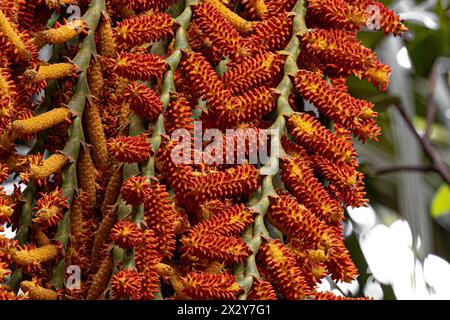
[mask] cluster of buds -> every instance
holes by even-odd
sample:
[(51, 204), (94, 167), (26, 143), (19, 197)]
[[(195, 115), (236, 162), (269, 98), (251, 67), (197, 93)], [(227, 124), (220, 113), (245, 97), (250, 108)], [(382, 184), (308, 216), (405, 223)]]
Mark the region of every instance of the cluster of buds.
[[(324, 277), (350, 282), (359, 274), (343, 241), (342, 224), (345, 206), (366, 206), (364, 184), (351, 134), (363, 141), (380, 136), (373, 104), (349, 95), (345, 82), (352, 75), (386, 90), (391, 69), (376, 58), (376, 54), (356, 39), (357, 32), (371, 24), (367, 6), (376, 7), (381, 15), (380, 30), (399, 36), (406, 28), (391, 10), (374, 0), (210, 0), (188, 1), (164, 0), (0, 1), (0, 183), (17, 183), (12, 194), (0, 186), (0, 225), (7, 224), (17, 233), (14, 240), (0, 235), (0, 299), (8, 299), (252, 299), (343, 299), (329, 292), (316, 292), (316, 287)], [(210, 162), (204, 157), (194, 163), (180, 163), (173, 158), (188, 147), (190, 157), (199, 157), (193, 139), (175, 139), (177, 132), (195, 133), (194, 119), (202, 121), (201, 133), (214, 128), (224, 137), (228, 129), (254, 130), (274, 129), (281, 135), (265, 139), (280, 150), (268, 152), (269, 162), (253, 161), (251, 151), (261, 151), (261, 146), (248, 145), (244, 151), (238, 149), (236, 136), (208, 156), (215, 157), (218, 150), (245, 158), (239, 164)], [(64, 286), (67, 266), (79, 266), (79, 287)], [(83, 17), (70, 17), (67, 5), (77, 5)], [(54, 54), (48, 63), (42, 60), (43, 51), (51, 45)], [(303, 99), (313, 103), (317, 112), (305, 112)], [(216, 141), (208, 140), (200, 146), (213, 150)], [(280, 163), (276, 170), (264, 170), (267, 164)], [(23, 145), (33, 146), (24, 156)]]

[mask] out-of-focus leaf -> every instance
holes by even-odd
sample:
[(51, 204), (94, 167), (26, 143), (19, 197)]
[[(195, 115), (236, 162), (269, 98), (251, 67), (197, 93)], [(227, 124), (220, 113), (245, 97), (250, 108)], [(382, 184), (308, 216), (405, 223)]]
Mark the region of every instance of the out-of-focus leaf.
[[(436, 143), (444, 145), (448, 145), (449, 143), (449, 137), (447, 129), (443, 126), (435, 122), (432, 126), (431, 134), (430, 139), (433, 143)], [(425, 118), (417, 116), (413, 118), (413, 121), (415, 126), (418, 130), (425, 131), (426, 126), (426, 122)]]
[(446, 184), (443, 184), (437, 191), (434, 196), (432, 201), (431, 212), (432, 217), (435, 218), (435, 219), (450, 213), (450, 186)]
[(382, 112), (383, 112), (389, 107), (393, 105), (397, 104), (401, 102), (401, 100), (399, 97), (390, 95), (385, 93), (380, 93), (382, 94), (377, 95), (370, 99), (370, 101), (374, 103), (376, 105), (377, 111)]

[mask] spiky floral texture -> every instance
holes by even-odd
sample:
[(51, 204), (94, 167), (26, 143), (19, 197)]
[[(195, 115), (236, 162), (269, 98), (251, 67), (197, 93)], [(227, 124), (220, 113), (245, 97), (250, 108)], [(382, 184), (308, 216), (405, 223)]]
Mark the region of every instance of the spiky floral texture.
[(183, 288), (181, 293), (185, 296), (192, 299), (204, 299), (208, 300), (212, 299), (225, 300), (235, 300), (237, 295), (241, 290), (241, 289), (234, 276), (227, 274), (216, 274), (196, 273), (192, 272), (181, 279)]
[(47, 227), (53, 226), (57, 224), (64, 214), (64, 210), (68, 208), (67, 198), (64, 196), (62, 190), (57, 189), (47, 194), (42, 194), (38, 201), (35, 204), (34, 209), (33, 207), (35, 217), (33, 218), (33, 222), (40, 226)]
[(275, 290), (271, 284), (270, 283), (270, 282), (259, 279), (255, 279), (253, 282), (252, 287), (247, 297), (248, 300), (277, 300), (277, 298)]
[(141, 242), (143, 234), (135, 224), (129, 221), (119, 221), (111, 230), (110, 239), (117, 245), (122, 248), (126, 249), (130, 249), (137, 246)]
[(136, 114), (140, 117), (145, 119), (152, 120), (156, 118), (163, 110), (163, 106), (161, 101), (158, 95), (151, 89), (147, 87), (142, 83), (132, 82), (124, 89), (124, 96), (126, 102), (130, 104), (130, 109)]
[(163, 58), (159, 56), (150, 54), (138, 54), (125, 52), (121, 52), (116, 59), (110, 58), (104, 58), (103, 61), (107, 70), (112, 73), (131, 80), (149, 80), (161, 78), (167, 66)]
[(123, 298), (125, 299), (130, 298), (135, 299), (139, 299), (141, 295), (142, 285), (142, 276), (137, 271), (133, 270), (125, 269), (127, 270), (121, 270), (114, 275), (111, 279), (111, 285), (112, 293), (115, 299), (119, 299)]
[(147, 159), (151, 156), (151, 147), (146, 138), (144, 137), (127, 137), (123, 136), (116, 138), (112, 139), (108, 142), (108, 146), (110, 153), (117, 161), (130, 163), (135, 162), (141, 162)]

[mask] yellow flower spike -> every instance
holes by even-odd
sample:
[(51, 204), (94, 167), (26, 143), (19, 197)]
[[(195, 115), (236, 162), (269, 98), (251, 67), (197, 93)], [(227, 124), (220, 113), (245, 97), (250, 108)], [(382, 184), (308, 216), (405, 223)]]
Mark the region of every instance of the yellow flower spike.
[(59, 255), (59, 251), (56, 245), (49, 244), (33, 249), (16, 251), (14, 254), (13, 259), (16, 264), (20, 266), (29, 266), (52, 261)]
[(251, 7), (259, 18), (263, 18), (266, 13), (267, 13), (268, 9), (266, 5), (264, 0), (248, 0), (248, 2)]
[(232, 11), (228, 8), (219, 0), (205, 0), (206, 3), (209, 3), (217, 8), (226, 20), (232, 25), (240, 32), (246, 34), (247, 34), (253, 31), (253, 28), (255, 24), (254, 22), (251, 22), (244, 19), (234, 12)]
[(75, 19), (62, 26), (52, 29), (43, 31), (37, 35), (35, 41), (39, 47), (43, 47), (46, 43), (55, 44), (61, 44), (83, 33), (86, 33), (88, 29), (87, 23), (82, 19)]
[(70, 109), (63, 107), (59, 108), (56, 108), (44, 113), (34, 117), (22, 120), (15, 120), (12, 125), (14, 131), (16, 135), (25, 135), (37, 133), (41, 131), (52, 127), (63, 122), (71, 117), (71, 113)]
[(43, 65), (39, 66), (37, 70), (29, 69), (24, 72), (24, 76), (32, 83), (37, 83), (48, 80), (54, 80), (62, 78), (71, 76), (79, 71), (79, 68), (75, 64), (71, 63), (57, 63), (50, 65)]
[(97, 171), (92, 160), (89, 149), (85, 148), (80, 154), (78, 158), (77, 167), (77, 174), (79, 187), (82, 191), (86, 192), (87, 198), (87, 206), (88, 210), (92, 210), (95, 205), (96, 201), (96, 195), (97, 185), (95, 180), (97, 175)]
[(108, 183), (105, 193), (104, 199), (102, 205), (102, 214), (104, 215), (106, 214), (108, 210), (108, 206), (114, 205), (115, 204), (120, 193), (120, 191), (122, 183), (122, 172), (121, 167), (114, 170)]
[(98, 168), (105, 168), (108, 164), (108, 155), (107, 144), (103, 126), (102, 125), (101, 118), (98, 107), (96, 103), (92, 101), (86, 104), (84, 112), (84, 118), (89, 138), (89, 140), (93, 147), (93, 154), (95, 163)]
[(114, 38), (111, 22), (108, 18), (104, 18), (102, 22), (99, 25), (97, 29), (99, 37), (99, 42), (98, 51), (101, 56), (108, 57), (112, 57), (116, 55), (116, 44)]
[(101, 64), (99, 60), (96, 60), (89, 70), (88, 75), (88, 81), (90, 90), (93, 97), (97, 98), (101, 97), (103, 89), (104, 83), (102, 68)]
[(57, 300), (57, 292), (53, 291), (54, 290), (44, 288), (40, 286), (34, 282), (30, 281), (22, 281), (20, 285), (22, 291), (27, 292), (29, 297), (33, 300)]
[(112, 257), (108, 254), (103, 260), (98, 271), (95, 275), (93, 279), (92, 283), (88, 291), (88, 296), (87, 294), (86, 300), (95, 300), (100, 297), (100, 296), (107, 286), (111, 277), (113, 271), (114, 265), (112, 259)]
[(40, 165), (30, 165), (30, 172), (33, 179), (38, 180), (42, 180), (47, 178), (47, 177), (61, 169), (65, 165), (66, 165), (69, 159), (66, 155), (62, 154), (53, 154)]
[(4, 37), (7, 42), (14, 48), (14, 52), (17, 56), (19, 60), (28, 61), (31, 59), (31, 52), (28, 50), (26, 45), (21, 38), (15, 31), (13, 27), (4, 14), (0, 9), (0, 37)]

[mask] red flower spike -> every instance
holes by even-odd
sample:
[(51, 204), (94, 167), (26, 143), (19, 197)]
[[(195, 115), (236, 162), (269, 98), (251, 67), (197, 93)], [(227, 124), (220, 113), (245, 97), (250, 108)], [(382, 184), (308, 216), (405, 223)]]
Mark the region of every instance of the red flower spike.
[(126, 203), (133, 206), (137, 206), (145, 202), (148, 196), (149, 192), (150, 184), (146, 177), (137, 176), (127, 179), (123, 184), (120, 192), (123, 199)]
[(248, 46), (247, 42), (231, 24), (226, 20), (215, 6), (207, 3), (202, 3), (194, 7), (194, 21), (198, 28), (202, 33), (205, 36), (211, 41), (213, 50), (221, 57), (228, 56), (233, 60), (239, 61), (251, 55), (253, 51)]
[(189, 102), (183, 94), (172, 94), (171, 100), (164, 112), (164, 116), (166, 133), (170, 136), (176, 129), (185, 129), (190, 131), (193, 130), (193, 119), (192, 108)]
[(142, 299), (147, 300), (152, 300), (159, 287), (159, 279), (158, 274), (156, 271), (156, 266), (161, 260), (161, 256), (156, 249), (156, 245), (157, 245), (154, 233), (150, 230), (146, 230), (143, 235), (141, 244), (136, 248), (135, 255), (135, 263), (137, 271), (141, 274), (142, 278)]
[(257, 258), (261, 266), (263, 264), (270, 281), (275, 284), (286, 299), (293, 300), (301, 300), (310, 294), (310, 289), (307, 285), (301, 271), (297, 266), (294, 257), (284, 245), (277, 240), (275, 240), (262, 244)]
[(118, 161), (127, 163), (142, 162), (146, 160), (151, 157), (152, 150), (150, 145), (145, 136), (132, 137), (130, 136), (122, 136), (120, 137), (111, 139), (108, 143), (108, 148), (111, 155)]
[(181, 250), (182, 254), (182, 258), (199, 262), (212, 261), (216, 261), (229, 264), (242, 262), (248, 257), (249, 249), (245, 242), (240, 238), (220, 236), (213, 234), (206, 234), (196, 232), (198, 233), (191, 233), (187, 236), (183, 237), (181, 241), (182, 245)]
[(213, 274), (192, 272), (181, 278), (183, 288), (181, 294), (192, 299), (213, 300), (235, 300), (238, 293), (242, 291), (242, 289), (236, 281), (235, 276), (223, 273), (219, 274)]
[(103, 58), (103, 62), (105, 67), (105, 70), (113, 74), (116, 74), (127, 79), (134, 80), (147, 80), (160, 79), (167, 68), (167, 64), (163, 57), (150, 54), (139, 54), (123, 52), (118, 54), (117, 59), (107, 58)]
[(156, 13), (154, 14), (134, 17), (130, 19), (126, 19), (118, 23), (115, 29), (115, 42), (125, 49), (129, 49), (135, 46), (145, 43), (153, 43), (157, 41), (173, 35), (174, 20), (169, 14), (163, 13)]
[(136, 271), (127, 269), (118, 271), (111, 279), (111, 286), (113, 297), (116, 299), (128, 299), (139, 300), (141, 296), (142, 286), (142, 275)]
[(159, 96), (151, 89), (147, 87), (141, 83), (133, 82), (124, 88), (124, 96), (125, 100), (130, 106), (130, 108), (135, 114), (144, 119), (151, 120), (149, 121), (156, 119), (161, 112), (163, 112), (163, 106)]
[(174, 0), (111, 0), (110, 2), (119, 7), (125, 7), (132, 10), (143, 11), (152, 10), (156, 10), (163, 11), (173, 4)]
[(275, 51), (284, 50), (292, 37), (292, 30), (293, 16), (289, 13), (281, 13), (272, 16), (265, 20), (255, 26), (253, 34), (246, 39), (249, 47), (260, 52), (263, 51)]
[(312, 168), (307, 166), (300, 158), (292, 158), (288, 157), (281, 160), (281, 176), (284, 183), (294, 196), (314, 214), (322, 220), (335, 225), (339, 223), (343, 217), (343, 208), (340, 203), (329, 196), (324, 187), (317, 179), (314, 175)]
[[(305, 70), (300, 70), (295, 77), (295, 84), (298, 91), (307, 99), (315, 105), (324, 116), (349, 129), (362, 140), (371, 139), (375, 139), (382, 131), (371, 117), (376, 117), (377, 113), (373, 111), (373, 104), (364, 100), (358, 100), (352, 97), (348, 94), (337, 90), (327, 84), (320, 74)], [(368, 115), (372, 116), (367, 118)]]
[(222, 213), (218, 214), (211, 218), (197, 225), (190, 229), (189, 233), (195, 233), (212, 234), (226, 236), (238, 236), (253, 221), (253, 212), (251, 211), (242, 204), (240, 205), (231, 206), (225, 209)]
[(11, 222), (11, 218), (14, 212), (14, 208), (15, 204), (12, 201), (12, 199), (3, 194), (3, 191), (1, 195), (0, 193), (0, 225), (2, 225), (5, 223), (9, 223)]
[(282, 194), (276, 197), (269, 197), (270, 201), (268, 212), (267, 212), (269, 221), (286, 236), (300, 240), (304, 243), (307, 243), (309, 247), (316, 249), (322, 249), (326, 250), (332, 246), (331, 239), (329, 233), (329, 227), (315, 216), (304, 206), (298, 203), (295, 198), (288, 194)]
[(67, 199), (64, 195), (62, 190), (57, 187), (54, 191), (46, 194), (42, 192), (40, 199), (34, 204), (33, 210), (35, 213), (35, 218), (33, 218), (33, 222), (40, 226), (45, 227), (55, 226), (64, 215), (64, 210), (69, 208), (67, 201)]
[(135, 247), (141, 242), (143, 235), (137, 226), (137, 225), (129, 221), (120, 221), (111, 229), (110, 238), (115, 244), (121, 248), (126, 249), (130, 249)]
[(259, 279), (254, 279), (253, 282), (251, 289), (248, 294), (247, 299), (248, 300), (277, 300), (276, 292), (275, 291), (273, 287), (270, 283), (270, 282)]
[(227, 89), (236, 95), (241, 94), (248, 90), (262, 85), (273, 86), (280, 82), (281, 72), (285, 60), (278, 54), (269, 52), (264, 52), (247, 59), (241, 63), (229, 64), (227, 70), (222, 77), (222, 79)]
[(300, 158), (308, 166), (312, 166), (312, 161), (306, 150), (301, 146), (292, 141), (285, 135), (283, 135), (281, 139), (281, 143), (284, 150), (289, 156), (296, 158)]
[(356, 152), (351, 141), (343, 141), (326, 128), (322, 126), (320, 122), (314, 117), (306, 113), (296, 114), (290, 116), (288, 120), (288, 127), (295, 140), (310, 152), (320, 154), (329, 159), (338, 162), (344, 162), (357, 167)]

